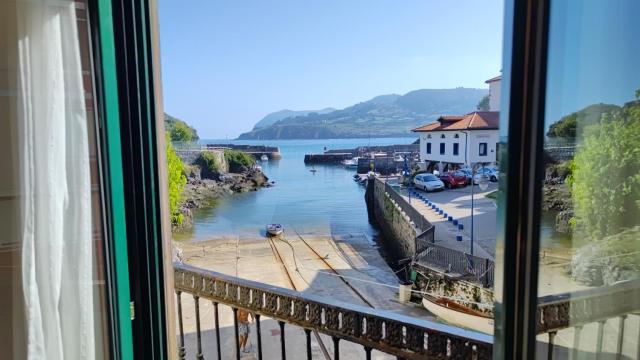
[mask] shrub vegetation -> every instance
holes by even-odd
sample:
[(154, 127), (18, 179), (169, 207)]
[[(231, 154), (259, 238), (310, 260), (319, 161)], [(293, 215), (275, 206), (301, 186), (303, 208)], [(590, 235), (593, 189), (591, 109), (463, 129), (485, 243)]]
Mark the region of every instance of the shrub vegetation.
[(186, 176), (183, 174), (184, 166), (180, 158), (178, 157), (169, 140), (169, 135), (167, 135), (166, 148), (167, 167), (168, 177), (168, 186), (169, 208), (172, 223), (177, 224), (182, 224), (182, 214), (179, 213), (178, 208), (179, 200), (186, 183)]
[(255, 165), (256, 161), (252, 156), (246, 153), (240, 151), (228, 149), (224, 151), (224, 156), (229, 168), (229, 172), (238, 173), (248, 170)]
[(635, 94), (639, 100), (625, 104), (621, 111), (616, 111), (604, 115), (600, 123), (584, 127), (584, 143), (578, 149), (572, 162), (568, 179), (575, 208), (575, 217), (572, 224), (589, 239), (597, 240), (633, 227), (640, 223), (640, 91)]
[(207, 151), (202, 151), (194, 163), (200, 167), (201, 171), (201, 176), (204, 178), (217, 179), (223, 170), (223, 164), (221, 164), (219, 159), (215, 153)]

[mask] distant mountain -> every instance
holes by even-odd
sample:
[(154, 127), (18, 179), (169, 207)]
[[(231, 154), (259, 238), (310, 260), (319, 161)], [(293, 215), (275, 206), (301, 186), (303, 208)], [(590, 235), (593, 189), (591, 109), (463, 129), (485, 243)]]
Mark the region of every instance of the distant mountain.
[(305, 139), (381, 137), (412, 136), (411, 129), (435, 120), (441, 115), (454, 114), (464, 114), (474, 111), (479, 101), (489, 92), (485, 89), (456, 88), (454, 89), (425, 89), (413, 91), (403, 95), (391, 94), (378, 96), (372, 99), (346, 108), (325, 113), (311, 112), (287, 116), (277, 120), (266, 126), (261, 125), (271, 114), (257, 124), (252, 131), (240, 135), (239, 139)]
[(337, 110), (329, 107), (321, 110), (307, 110), (297, 111), (285, 109), (266, 115), (265, 117), (255, 124), (253, 130), (261, 129), (270, 126), (276, 122), (283, 119), (290, 117), (305, 116), (311, 113), (325, 114)]

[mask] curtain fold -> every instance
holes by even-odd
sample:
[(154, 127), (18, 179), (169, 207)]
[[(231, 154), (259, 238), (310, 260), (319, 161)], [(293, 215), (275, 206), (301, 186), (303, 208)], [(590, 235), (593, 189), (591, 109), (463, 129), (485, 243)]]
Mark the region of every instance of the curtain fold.
[(93, 267), (90, 170), (87, 120), (74, 1), (31, 0), (17, 2), (18, 34), (18, 106), (22, 208), (22, 268), (27, 326), (27, 351), (29, 359), (93, 359), (95, 355), (93, 287)]

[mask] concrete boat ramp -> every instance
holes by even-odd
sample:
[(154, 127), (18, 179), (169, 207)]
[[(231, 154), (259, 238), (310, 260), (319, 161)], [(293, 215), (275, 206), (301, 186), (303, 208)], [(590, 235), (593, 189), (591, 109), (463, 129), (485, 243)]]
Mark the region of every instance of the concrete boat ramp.
[[(286, 229), (284, 236), (278, 238), (254, 237), (229, 237), (203, 242), (178, 243), (184, 263), (247, 279), (322, 296), (332, 300), (343, 301), (390, 311), (400, 314), (434, 320), (433, 316), (419, 305), (406, 305), (398, 302), (398, 279), (374, 246), (364, 235), (334, 235), (302, 234)], [(213, 306), (208, 302), (201, 302), (200, 306), (203, 334), (203, 343), (205, 358), (217, 357), (213, 321)], [(280, 358), (279, 338), (280, 332), (278, 323), (270, 319), (261, 319), (264, 358)], [(225, 306), (219, 306), (223, 358), (232, 358), (234, 351), (233, 322), (232, 312)], [(191, 297), (183, 295), (183, 308), (186, 344), (188, 349), (196, 349), (194, 302)], [(287, 342), (287, 357), (296, 358), (305, 352), (305, 335), (302, 329), (294, 326), (287, 326), (285, 330)], [(318, 334), (313, 336), (312, 349), (316, 359), (332, 358), (328, 355), (333, 353), (333, 343), (330, 337)], [(341, 359), (364, 359), (362, 346), (342, 341), (340, 345)], [(257, 358), (255, 330), (252, 323), (251, 341), (254, 346), (248, 354), (243, 354), (242, 358), (250, 359)], [(393, 359), (394, 357), (373, 351), (373, 359)]]

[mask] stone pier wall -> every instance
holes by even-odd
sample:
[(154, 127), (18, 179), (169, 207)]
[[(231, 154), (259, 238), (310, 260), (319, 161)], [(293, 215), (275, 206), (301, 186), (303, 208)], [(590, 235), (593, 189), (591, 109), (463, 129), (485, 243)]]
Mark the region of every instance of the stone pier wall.
[(224, 155), (223, 151), (219, 150), (208, 150), (204, 149), (192, 150), (193, 149), (186, 150), (176, 149), (175, 151), (178, 156), (186, 164), (191, 164), (197, 159), (200, 154), (204, 151), (210, 152), (215, 154), (220, 162), (221, 163), (225, 163)]
[(416, 236), (420, 234), (422, 230), (417, 228), (410, 218), (395, 201), (391, 199), (385, 191), (384, 182), (377, 179), (369, 179), (368, 190), (370, 194), (368, 198), (368, 203), (370, 210), (374, 216), (376, 221), (384, 233), (384, 240), (387, 246), (394, 251), (399, 258), (412, 258), (416, 253)]

